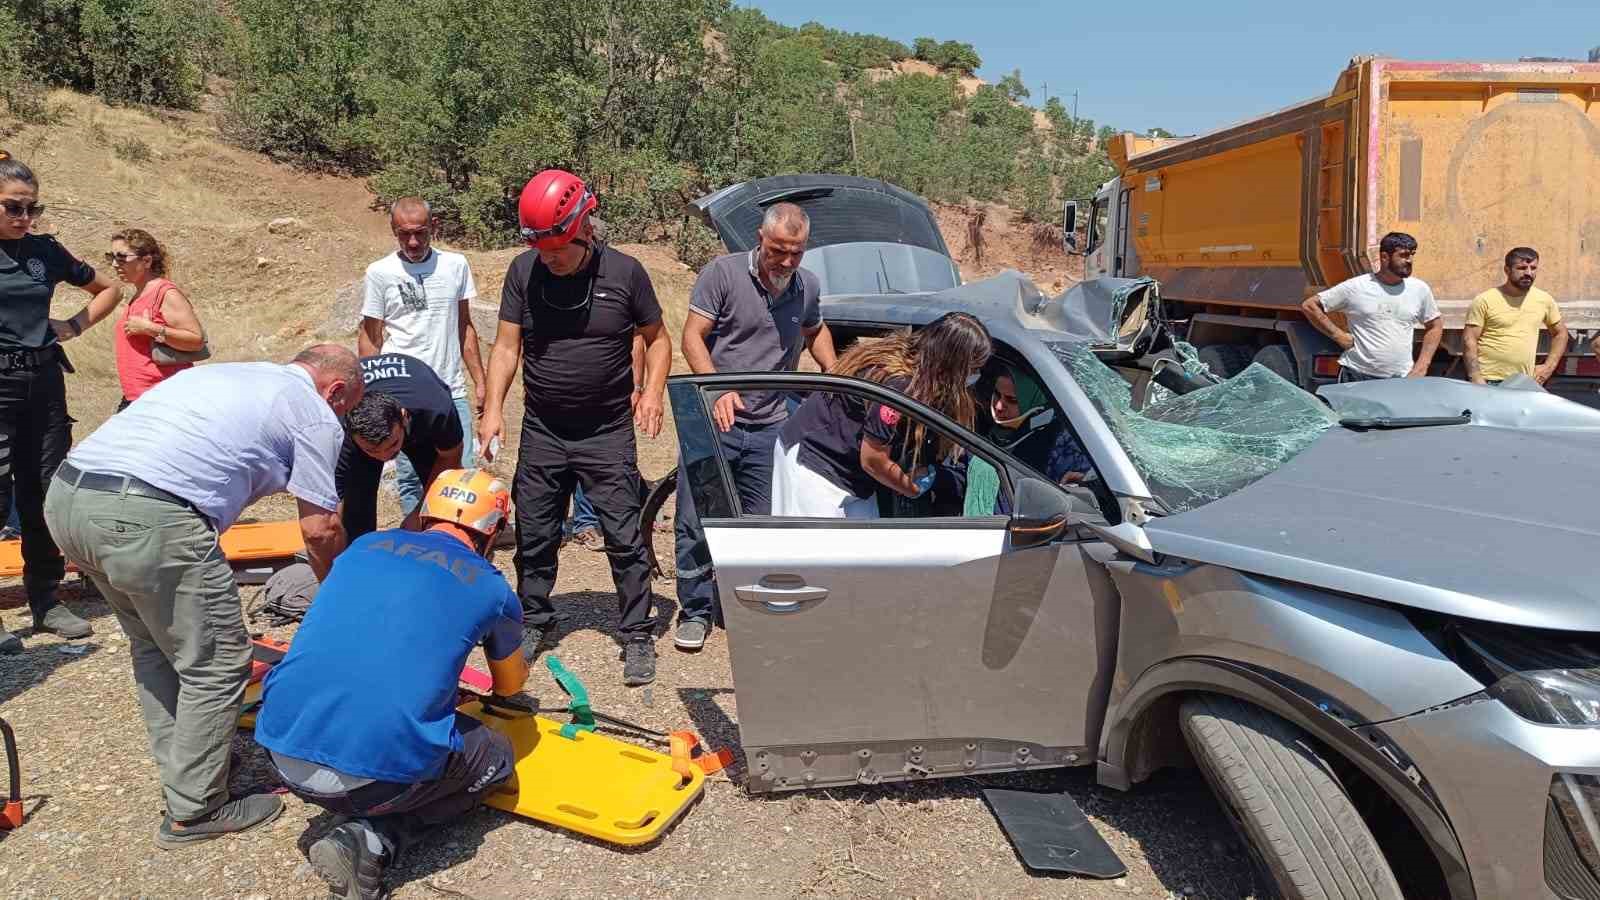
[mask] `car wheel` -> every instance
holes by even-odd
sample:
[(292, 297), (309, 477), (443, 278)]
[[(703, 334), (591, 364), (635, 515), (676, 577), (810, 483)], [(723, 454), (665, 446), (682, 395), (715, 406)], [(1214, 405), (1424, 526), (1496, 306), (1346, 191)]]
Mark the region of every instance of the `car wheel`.
[(662, 577), (664, 573), (660, 565), (655, 548), (654, 535), (654, 525), (666, 501), (675, 492), (677, 479), (677, 469), (675, 468), (653, 485), (648, 485), (639, 520), (639, 529), (645, 545), (648, 563), (653, 577)]
[(1289, 900), (1364, 898), (1401, 900), (1403, 895), (1380, 848), (1331, 769), (1305, 732), (1283, 719), (1232, 698), (1206, 694), (1185, 700), (1180, 709), (1180, 724), (1191, 751), (1266, 878)]
[(1242, 345), (1215, 344), (1198, 348), (1197, 355), (1199, 360), (1206, 364), (1212, 373), (1221, 378), (1231, 378), (1243, 371), (1250, 363), (1252, 355), (1248, 348)]
[(1253, 362), (1259, 364), (1293, 384), (1300, 385), (1300, 380), (1297, 366), (1291, 347), (1281, 344), (1264, 346), (1254, 354)]

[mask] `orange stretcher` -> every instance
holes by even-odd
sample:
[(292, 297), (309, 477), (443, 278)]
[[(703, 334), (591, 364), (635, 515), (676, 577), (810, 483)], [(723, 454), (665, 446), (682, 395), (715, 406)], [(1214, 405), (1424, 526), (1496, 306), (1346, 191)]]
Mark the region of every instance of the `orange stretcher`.
[[(220, 540), (223, 551), (230, 563), (236, 566), (252, 563), (287, 561), (305, 550), (298, 520), (235, 525), (222, 534)], [(23, 561), (20, 540), (0, 541), (0, 577), (17, 577), (23, 574)], [(68, 571), (75, 570), (69, 562)]]

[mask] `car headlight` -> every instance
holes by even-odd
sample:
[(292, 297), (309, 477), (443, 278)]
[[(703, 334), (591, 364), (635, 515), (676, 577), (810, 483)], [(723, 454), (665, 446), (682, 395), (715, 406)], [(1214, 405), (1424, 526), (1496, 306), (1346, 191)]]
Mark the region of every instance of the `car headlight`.
[(1487, 692), (1524, 719), (1543, 725), (1590, 727), (1600, 726), (1600, 636), (1586, 633), (1557, 632), (1473, 623), (1453, 623), (1445, 629), (1448, 642), (1455, 651), (1450, 656), (1486, 684)]

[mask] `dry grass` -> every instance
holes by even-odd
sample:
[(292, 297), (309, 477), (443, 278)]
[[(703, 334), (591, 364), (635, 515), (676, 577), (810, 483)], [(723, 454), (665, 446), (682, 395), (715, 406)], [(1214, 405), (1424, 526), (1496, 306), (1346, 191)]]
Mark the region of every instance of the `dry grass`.
[[(962, 779), (801, 795), (751, 796), (742, 789), (743, 765), (709, 782), (701, 801), (656, 846), (624, 851), (492, 811), (481, 811), (446, 829), (403, 861), (390, 878), (398, 897), (922, 897), (1240, 897), (1252, 890), (1245, 859), (1201, 782), (1192, 776), (1165, 777), (1129, 796), (1106, 796), (1084, 771), (998, 778), (1009, 786), (1071, 791), (1130, 866), (1130, 875), (1112, 882), (1032, 878), (1021, 868), (970, 780)], [(56, 94), (68, 121), (50, 128), (24, 126), (6, 145), (40, 169), (52, 227), (71, 250), (95, 261), (116, 229), (138, 224), (168, 241), (180, 259), (177, 280), (195, 299), (219, 359), (281, 359), (315, 338), (352, 339), (333, 304), (373, 258), (392, 249), (385, 225), (360, 184), (288, 170), (218, 144), (208, 122), (197, 116), (159, 120), (68, 94)], [(135, 700), (126, 641), (106, 607), (64, 587), (64, 597), (97, 628), (86, 655), (69, 655), (52, 636), (28, 635), (23, 655), (0, 657), (0, 707), (20, 737), (27, 825), (14, 833), (0, 832), (0, 893), (10, 897), (319, 897), (325, 892), (305, 861), (305, 847), (330, 824), (327, 816), (292, 798), (284, 816), (262, 832), (169, 854), (152, 847), (162, 801)], [(596, 707), (660, 728), (695, 727), (711, 746), (738, 746), (737, 711), (723, 633), (698, 654), (677, 653), (662, 639), (658, 682), (642, 690), (621, 686), (611, 578), (603, 554), (564, 548), (554, 602), (566, 616), (555, 652), (588, 683)], [(112, 412), (118, 397), (107, 324), (68, 346), (80, 373), (69, 380), (69, 398), (82, 437)], [(651, 272), (672, 334), (680, 332), (694, 276), (661, 247), (629, 246)], [(474, 312), (490, 328), (509, 253), (469, 253), (483, 295)], [(235, 790), (268, 784), (271, 776), (259, 747), (241, 735)], [(657, 478), (675, 463), (671, 421), (659, 440), (640, 440), (640, 467)], [(14, 629), (26, 621), (20, 588), (0, 586), (0, 617)], [(151, 147), (151, 163), (136, 166), (117, 158), (111, 145), (133, 137)], [(292, 515), (286, 496), (258, 502), (250, 514), (268, 520)], [(283, 215), (302, 220), (298, 235), (271, 235), (264, 224)], [(542, 671), (530, 679), (529, 690), (553, 704), (559, 694)], [(670, 579), (654, 585), (664, 619), (675, 611)], [(56, 314), (77, 310), (83, 298), (62, 290)], [(657, 533), (656, 552), (671, 560), (671, 535)], [(515, 449), (494, 467), (509, 475)], [(393, 522), (399, 510), (387, 499), (381, 514)], [(508, 418), (521, 416), (515, 388)], [(992, 253), (1006, 238), (990, 233)]]

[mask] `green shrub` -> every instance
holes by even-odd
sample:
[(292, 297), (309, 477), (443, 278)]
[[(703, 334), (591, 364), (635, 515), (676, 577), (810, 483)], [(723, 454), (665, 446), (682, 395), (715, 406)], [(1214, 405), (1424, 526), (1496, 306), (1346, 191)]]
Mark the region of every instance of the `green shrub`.
[(115, 141), (112, 145), (113, 154), (118, 158), (130, 163), (141, 164), (151, 161), (154, 155), (152, 148), (140, 138), (132, 136)]

